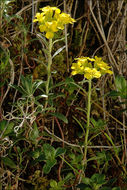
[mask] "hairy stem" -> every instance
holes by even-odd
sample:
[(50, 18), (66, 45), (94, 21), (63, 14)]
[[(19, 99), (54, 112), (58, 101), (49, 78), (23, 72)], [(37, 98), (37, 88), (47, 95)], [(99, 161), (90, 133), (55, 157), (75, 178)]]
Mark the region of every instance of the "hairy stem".
[(87, 156), (88, 142), (89, 133), (90, 121), (90, 117), (91, 103), (91, 80), (87, 81), (89, 82), (88, 97), (88, 101), (87, 114), (87, 120), (86, 131), (84, 145), (84, 153), (83, 160), (83, 164), (86, 168), (87, 162)]
[[(51, 76), (51, 72), (52, 58), (52, 54), (51, 56), (52, 48), (52, 39), (49, 39), (48, 53), (48, 59), (47, 72), (47, 76), (46, 89), (46, 94), (48, 97), (49, 93), (49, 85)], [(45, 107), (47, 107), (47, 100), (46, 103)]]

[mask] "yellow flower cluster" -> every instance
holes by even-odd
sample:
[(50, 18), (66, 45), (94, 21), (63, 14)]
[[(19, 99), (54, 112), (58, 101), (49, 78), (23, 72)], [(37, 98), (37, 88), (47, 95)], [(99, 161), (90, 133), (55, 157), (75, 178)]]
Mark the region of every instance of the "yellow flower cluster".
[(65, 13), (61, 13), (61, 10), (58, 8), (57, 7), (53, 7), (47, 6), (48, 7), (41, 8), (42, 13), (37, 13), (35, 17), (37, 18), (32, 21), (35, 22), (39, 22), (39, 28), (41, 32), (45, 32), (46, 34), (46, 38), (51, 39), (54, 37), (54, 33), (58, 31), (59, 30), (63, 30), (65, 24), (69, 24), (69, 23), (71, 24), (76, 21), (70, 16), (71, 15)]
[(95, 56), (95, 58), (91, 58), (87, 57), (76, 58), (77, 62), (72, 64), (72, 65), (71, 69), (73, 70), (72, 73), (72, 75), (81, 74), (83, 74), (85, 78), (89, 79), (87, 80), (95, 78), (99, 78), (103, 75), (107, 73), (111, 74), (114, 73), (110, 70), (110, 66), (108, 66), (108, 64), (103, 61), (102, 58)]

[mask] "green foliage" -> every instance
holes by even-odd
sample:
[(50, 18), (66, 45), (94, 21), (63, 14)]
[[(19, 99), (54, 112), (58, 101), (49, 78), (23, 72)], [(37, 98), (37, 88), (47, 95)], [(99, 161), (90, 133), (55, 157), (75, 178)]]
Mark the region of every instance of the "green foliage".
[(102, 150), (104, 151), (101, 152), (97, 152), (96, 154), (98, 158), (99, 156), (99, 159), (97, 159), (97, 163), (99, 164), (99, 167), (101, 171), (101, 173), (103, 169), (106, 173), (107, 171), (110, 167), (109, 162), (112, 158), (112, 156), (110, 152)]
[(13, 169), (16, 169), (17, 167), (13, 160), (8, 157), (2, 157), (1, 160), (2, 160), (4, 165), (7, 166), (8, 166)]
[(54, 116), (61, 120), (65, 123), (68, 124), (68, 120), (67, 119), (63, 114), (55, 112), (56, 113), (50, 113), (50, 115)]
[(103, 130), (104, 130), (105, 125), (106, 125), (105, 121), (101, 120), (103, 119), (98, 119), (97, 121), (93, 118), (91, 118), (91, 121), (94, 127), (90, 129), (91, 131), (91, 133), (96, 133), (96, 134)]
[(115, 81), (115, 83), (117, 91), (111, 91), (109, 95), (114, 97), (118, 97), (119, 96), (123, 99), (127, 99), (127, 82), (123, 76), (116, 76)]
[(30, 152), (29, 155), (33, 157), (35, 159), (32, 163), (32, 165), (34, 165), (38, 163), (39, 162), (40, 162), (44, 161), (45, 163), (43, 167), (43, 172), (46, 174), (48, 174), (51, 170), (53, 166), (57, 164), (57, 162), (56, 158), (61, 155), (65, 153), (65, 149), (61, 148), (59, 148), (55, 149), (54, 147), (49, 144), (43, 144), (43, 150), (39, 149), (35, 150), (34, 152)]
[[(36, 170), (32, 176), (31, 176), (29, 180), (27, 180), (27, 183), (33, 186), (34, 188), (34, 190), (47, 190), (47, 188), (49, 185), (49, 181), (46, 177), (42, 177), (41, 175), (41, 171), (40, 170)], [(31, 186), (30, 187), (31, 189)]]
[(68, 173), (67, 176), (66, 175), (64, 179), (59, 181), (59, 182), (54, 181), (56, 180), (51, 180), (50, 183), (50, 187), (52, 187), (48, 190), (63, 190), (67, 188), (63, 186), (66, 184), (64, 183), (66, 183), (73, 178), (73, 174), (72, 173)]
[(35, 81), (33, 82), (32, 76), (28, 76), (24, 77), (22, 74), (21, 79), (21, 84), (20, 86), (12, 85), (11, 86), (20, 92), (23, 96), (24, 97), (29, 97), (33, 96), (35, 92), (39, 87), (42, 83), (43, 85), (43, 81)]
[(0, 76), (2, 76), (2, 74), (3, 74), (8, 71), (7, 70), (7, 69), (9, 65), (9, 57), (10, 59), (9, 51), (6, 51), (1, 45), (0, 50), (0, 55), (1, 53), (0, 60), (1, 64), (0, 65)]
[(34, 122), (32, 128), (32, 129), (29, 134), (29, 138), (33, 143), (37, 144), (38, 140), (37, 139), (39, 136), (39, 132), (36, 122)]
[[(34, 15), (34, 9), (38, 3), (38, 8), (50, 5), (60, 7), (62, 12), (61, 0), (44, 2), (33, 2), (16, 0), (0, 0), (0, 102), (2, 102), (0, 109), (0, 189), (7, 189), (54, 190), (74, 189), (89, 190), (127, 190), (126, 171), (126, 161), (125, 146), (126, 134), (124, 130), (126, 126), (127, 82), (126, 78), (122, 76), (116, 76), (114, 82), (112, 76), (105, 75), (101, 80), (99, 71), (102, 75), (107, 72), (111, 74), (110, 67), (99, 57), (107, 58), (106, 63), (108, 63), (108, 58), (106, 50), (98, 34), (98, 29), (95, 33), (92, 26), (94, 26), (94, 20), (90, 16), (90, 11), (101, 10), (103, 24), (105, 34), (111, 34), (107, 31), (111, 23), (112, 29), (111, 35), (116, 31), (116, 24), (112, 25), (111, 21), (115, 21), (119, 26), (122, 10), (125, 10), (125, 3), (120, 4), (121, 12), (117, 15), (118, 10), (113, 12), (118, 3), (114, 3), (105, 0), (99, 1), (94, 5), (94, 9), (89, 10), (86, 3), (85, 9), (83, 2), (66, 1), (67, 12), (76, 17), (76, 23), (70, 26), (65, 27), (65, 31), (53, 31), (57, 28), (53, 25), (55, 10), (51, 12), (50, 18), (52, 22), (45, 21), (46, 27), (44, 31), (49, 32), (45, 38), (45, 33), (39, 32), (36, 24), (32, 23)], [(89, 79), (94, 77), (91, 87), (91, 95), (89, 92), (89, 85), (88, 80), (79, 75), (72, 77), (72, 69), (83, 72), (82, 68), (85, 69), (85, 77)], [(122, 54), (120, 62), (120, 73), (122, 73), (122, 58), (126, 50)], [(124, 112), (123, 115), (116, 112), (115, 107)], [(73, 63), (75, 57), (79, 57), (77, 63)], [(113, 55), (116, 60), (117, 52), (121, 54), (118, 50)], [(115, 71), (114, 64), (110, 63), (111, 68)], [(94, 59), (91, 55), (95, 55), (94, 51), (98, 54)], [(110, 88), (114, 89), (114, 85), (117, 89), (111, 92)], [(110, 91), (110, 99), (106, 94)], [(59, 23), (58, 27), (63, 26), (63, 23)], [(14, 76), (14, 82), (9, 81)], [(113, 35), (108, 38), (114, 40)], [(90, 101), (91, 107), (88, 106), (89, 99)], [(54, 40), (48, 40), (51, 36)], [(110, 16), (109, 21), (106, 15)], [(52, 35), (49, 29), (53, 30)], [(71, 17), (66, 15), (66, 19)], [(97, 19), (101, 19), (101, 14)], [(116, 46), (120, 43), (116, 41)], [(112, 41), (110, 47), (112, 51)], [(87, 68), (85, 68), (87, 59)], [(106, 14), (111, 12), (111, 15)], [(82, 56), (89, 56), (83, 58)], [(12, 72), (12, 65), (14, 69)]]
[(113, 187), (113, 188), (105, 186), (105, 185), (107, 182), (105, 178), (105, 175), (96, 173), (97, 174), (94, 174), (90, 177), (92, 178), (88, 178), (86, 177), (82, 179), (83, 183), (79, 184), (80, 185), (76, 186), (82, 190), (120, 190), (120, 188), (118, 187)]
[(53, 179), (50, 183), (50, 187), (52, 187), (48, 189), (51, 190), (64, 190), (65, 188), (63, 186), (64, 182), (62, 181), (58, 182), (58, 183), (54, 180)]
[(122, 100), (123, 101), (119, 103), (125, 106), (125, 108), (121, 110), (123, 111), (126, 111), (127, 110), (126, 105), (127, 107), (127, 80), (122, 76), (116, 76), (115, 81), (116, 89), (118, 90), (114, 90), (109, 93), (109, 97), (110, 96), (114, 98), (120, 97)]
[(82, 169), (82, 165), (81, 164), (83, 157), (83, 155), (82, 154), (78, 154), (70, 153), (69, 156), (71, 160), (70, 162), (72, 166), (73, 166), (79, 170)]
[[(0, 122), (0, 131), (2, 135), (2, 137), (2, 138), (6, 138), (4, 137), (11, 135), (13, 133), (14, 129), (14, 123), (12, 122), (8, 122), (5, 120), (4, 120)], [(2, 133), (3, 133), (4, 134), (2, 134)]]

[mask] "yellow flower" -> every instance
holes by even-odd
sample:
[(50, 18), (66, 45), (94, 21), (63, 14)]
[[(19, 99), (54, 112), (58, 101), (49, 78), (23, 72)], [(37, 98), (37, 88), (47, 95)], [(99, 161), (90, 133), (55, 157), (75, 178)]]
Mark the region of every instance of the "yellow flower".
[(44, 32), (46, 29), (46, 25), (41, 25), (39, 26), (40, 32)]
[(86, 59), (92, 62), (96, 60), (94, 58), (86, 57)]
[(109, 67), (108, 64), (103, 61), (102, 58), (100, 58), (96, 56), (95, 57), (94, 67), (98, 69), (99, 71), (100, 69), (101, 74), (107, 74), (105, 73), (113, 74), (113, 72), (109, 69), (111, 69), (110, 65)]
[(83, 74), (84, 70), (84, 68), (81, 62), (79, 60), (77, 63), (73, 63), (71, 69), (75, 71), (72, 71), (72, 75), (81, 74)]
[(106, 70), (106, 73), (111, 74), (112, 74), (114, 73), (110, 70)]
[(88, 59), (88, 57), (80, 57), (82, 58), (78, 58), (74, 59), (79, 61), (76, 63), (80, 64), (79, 63), (83, 66), (81, 67), (88, 67), (92, 68), (92, 66), (91, 62), (87, 61), (91, 58)]
[(54, 33), (52, 32), (46, 32), (46, 38), (51, 39), (54, 37)]
[(64, 29), (64, 25), (66, 24), (70, 24), (68, 23), (72, 24), (74, 24), (72, 23), (76, 21), (72, 18), (71, 17), (70, 15), (65, 13), (61, 13), (58, 18), (58, 28), (62, 30)]
[(74, 72), (73, 70), (71, 74), (74, 75), (78, 74), (79, 73), (75, 70)]
[(41, 32), (45, 32), (46, 34), (46, 38), (48, 38), (49, 39), (54, 37), (54, 33), (58, 31), (59, 29), (62, 30), (64, 29), (64, 25), (67, 24), (75, 22), (75, 21), (70, 15), (65, 13), (61, 13), (61, 10), (59, 8), (55, 7), (45, 6), (47, 7), (41, 8), (42, 12), (43, 13), (37, 13), (35, 17), (37, 18), (32, 21), (35, 22), (39, 22), (39, 28)]
[(44, 18), (43, 17), (43, 13), (36, 13), (35, 17), (37, 18), (32, 21), (34, 22), (38, 22), (36, 21), (40, 22), (43, 22)]
[(88, 79), (99, 78), (101, 77), (101, 75), (100, 71), (97, 71), (97, 69), (93, 68), (86, 67), (84, 70), (85, 72), (84, 77)]
[(48, 30), (53, 32), (57, 32), (58, 31), (57, 26), (57, 22), (55, 21), (51, 21), (53, 22), (46, 22), (45, 25), (47, 28), (44, 30), (47, 30), (48, 32)]
[(100, 58), (96, 56), (95, 57), (95, 58), (86, 57), (76, 58), (77, 62), (78, 63), (73, 63), (71, 68), (72, 70), (72, 75), (80, 74), (84, 74), (84, 77), (88, 79), (99, 78), (103, 75), (107, 73), (111, 74), (114, 73), (110, 70), (110, 66), (108, 66), (108, 64), (103, 61), (102, 58)]
[(54, 10), (58, 15), (61, 11), (59, 8), (55, 7), (45, 6), (47, 7), (41, 8), (39, 9), (43, 11), (41, 12), (45, 12), (45, 13), (49, 12), (53, 12)]
[(71, 17), (70, 15), (65, 13), (61, 13), (59, 17), (59, 20), (64, 24), (70, 24), (68, 23), (74, 24), (72, 23), (76, 21), (72, 18)]

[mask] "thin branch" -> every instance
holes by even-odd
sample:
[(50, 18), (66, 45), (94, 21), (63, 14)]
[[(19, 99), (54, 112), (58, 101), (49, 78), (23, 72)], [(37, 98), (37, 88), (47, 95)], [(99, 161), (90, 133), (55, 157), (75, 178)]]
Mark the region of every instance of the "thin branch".
[[(67, 145), (72, 147), (76, 147), (82, 149), (80, 148), (84, 148), (84, 146), (80, 146), (75, 144), (70, 143), (66, 141), (51, 133), (47, 128), (48, 127), (44, 127), (45, 131), (53, 137), (55, 138), (53, 139), (56, 139), (61, 142), (65, 143)], [(88, 146), (88, 148), (101, 149), (101, 148), (110, 149), (114, 149), (114, 146)], [(123, 146), (123, 143), (122, 145), (116, 146), (115, 147), (115, 148), (119, 148)]]
[(21, 10), (16, 13), (16, 15), (21, 15), (22, 13), (22, 12), (26, 11), (30, 8), (33, 7), (31, 6), (39, 2), (50, 2), (52, 0), (38, 0), (22, 8)]
[(98, 22), (93, 11), (91, 6), (89, 7), (93, 18), (100, 33), (102, 38), (109, 53), (111, 60), (112, 63), (112, 60), (117, 70), (119, 71), (119, 69), (115, 59), (108, 44), (106, 39), (104, 35), (102, 29), (101, 31), (101, 27), (100, 27)]
[(112, 28), (116, 21), (121, 11), (123, 4), (124, 0), (121, 2), (121, 4), (119, 10), (116, 17), (115, 18), (110, 27), (108, 32), (107, 41), (109, 41), (109, 39)]
[[(68, 52), (68, 45), (67, 32), (67, 25), (65, 25), (65, 30), (64, 31), (65, 35), (64, 33), (65, 37), (65, 41), (66, 51), (66, 56), (67, 68), (67, 72), (69, 72), (69, 65)], [(66, 0), (64, 0), (64, 12), (67, 13), (66, 6)]]

